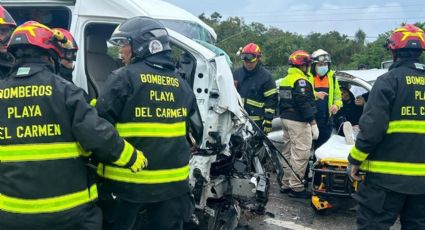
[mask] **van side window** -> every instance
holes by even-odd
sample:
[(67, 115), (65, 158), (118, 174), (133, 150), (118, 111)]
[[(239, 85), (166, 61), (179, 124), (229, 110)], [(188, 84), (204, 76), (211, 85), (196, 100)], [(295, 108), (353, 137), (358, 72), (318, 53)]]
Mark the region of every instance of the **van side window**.
[(69, 9), (65, 7), (47, 7), (43, 6), (35, 7), (34, 6), (28, 7), (21, 6), (17, 7), (12, 7), (5, 7), (11, 15), (19, 26), (20, 25), (27, 21), (36, 21), (41, 23), (51, 28), (60, 28), (69, 29), (71, 20), (71, 13)]
[(121, 60), (118, 59), (118, 49), (107, 42), (117, 25), (112, 23), (89, 23), (84, 30), (84, 40), (85, 68), (89, 83), (89, 93), (94, 90), (96, 95), (98, 95), (102, 92), (108, 77), (111, 72), (121, 66)]
[(196, 60), (190, 53), (171, 43), (172, 54), (173, 58), (176, 62), (176, 69), (177, 71), (183, 79), (187, 81), (191, 87), (192, 88), (193, 88), (195, 69), (196, 71)]

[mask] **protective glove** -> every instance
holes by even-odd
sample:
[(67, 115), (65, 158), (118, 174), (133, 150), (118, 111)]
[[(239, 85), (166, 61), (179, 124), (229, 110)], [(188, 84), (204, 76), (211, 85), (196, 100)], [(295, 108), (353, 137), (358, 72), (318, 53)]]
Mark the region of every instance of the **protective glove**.
[(312, 136), (313, 140), (317, 140), (319, 136), (319, 130), (317, 124), (313, 124), (312, 126), (311, 124), (311, 128)]
[(272, 130), (272, 121), (270, 120), (264, 120), (262, 124), (263, 128), (263, 132), (266, 134), (270, 133)]
[(136, 159), (134, 163), (128, 168), (130, 168), (132, 172), (136, 172), (140, 171), (148, 166), (148, 161), (146, 157), (144, 155), (142, 151), (136, 150)]
[(358, 165), (354, 165), (349, 163), (347, 167), (347, 173), (351, 181), (361, 181), (361, 177), (358, 174), (359, 170), (359, 166)]

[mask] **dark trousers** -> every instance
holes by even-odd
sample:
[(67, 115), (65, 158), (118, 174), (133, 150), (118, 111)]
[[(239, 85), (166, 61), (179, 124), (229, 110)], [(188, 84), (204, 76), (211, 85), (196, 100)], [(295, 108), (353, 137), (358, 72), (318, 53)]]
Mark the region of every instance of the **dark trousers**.
[(416, 230), (425, 229), (425, 194), (419, 195), (410, 195), (398, 193), (378, 186), (366, 181), (366, 182), (360, 184), (358, 193), (355, 197), (359, 204), (357, 220), (357, 228), (360, 230), (388, 230), (395, 222), (399, 215), (402, 228), (402, 230)]
[(109, 210), (104, 210), (104, 230), (140, 230), (144, 229), (167, 230), (183, 230), (183, 223), (189, 220), (194, 210), (194, 200), (190, 194), (186, 194), (169, 200), (153, 203), (136, 203), (117, 198), (113, 200), (106, 201), (110, 204), (101, 206)]
[(0, 212), (0, 230), (102, 230), (102, 212), (98, 207), (91, 203), (78, 208), (77, 210), (73, 210), (68, 213), (42, 214), (17, 214)]

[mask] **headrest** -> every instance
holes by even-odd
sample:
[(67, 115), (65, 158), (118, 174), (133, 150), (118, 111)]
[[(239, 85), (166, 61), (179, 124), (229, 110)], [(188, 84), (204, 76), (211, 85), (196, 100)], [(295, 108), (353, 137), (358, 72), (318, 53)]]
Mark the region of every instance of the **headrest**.
[(107, 47), (106, 40), (104, 37), (96, 35), (89, 35), (87, 38), (87, 51), (91, 53), (97, 53), (106, 54), (107, 52)]

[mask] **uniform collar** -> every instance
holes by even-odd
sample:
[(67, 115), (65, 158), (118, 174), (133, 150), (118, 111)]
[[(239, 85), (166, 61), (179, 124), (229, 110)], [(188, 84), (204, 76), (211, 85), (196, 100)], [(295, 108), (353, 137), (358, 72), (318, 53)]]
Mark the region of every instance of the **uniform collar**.
[(412, 59), (404, 59), (398, 60), (391, 65), (389, 69), (390, 70), (391, 70), (398, 67), (403, 66), (408, 66), (408, 67), (416, 69), (415, 63), (420, 64), (420, 63), (419, 59), (415, 58), (410, 58)]
[(13, 67), (12, 71), (11, 72), (13, 77), (28, 77), (34, 75), (39, 72), (46, 70), (51, 71), (52, 73), (56, 72), (54, 71), (54, 67), (50, 62), (37, 58), (38, 59), (32, 58), (26, 58), (24, 59), (18, 59)]

